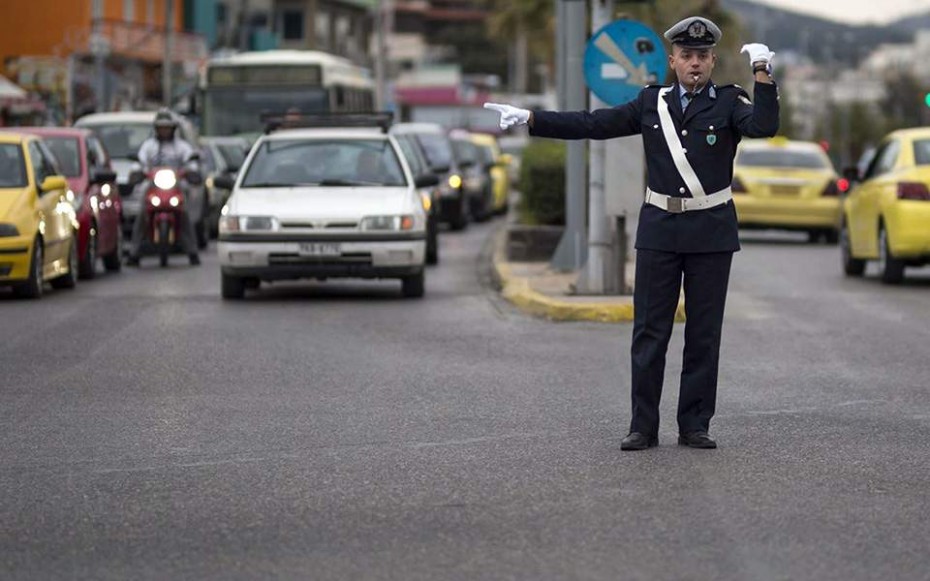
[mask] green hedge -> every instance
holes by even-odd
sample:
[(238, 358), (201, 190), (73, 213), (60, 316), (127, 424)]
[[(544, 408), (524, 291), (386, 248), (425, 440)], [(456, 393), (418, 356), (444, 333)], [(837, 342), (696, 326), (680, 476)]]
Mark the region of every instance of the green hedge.
[(520, 211), (522, 221), (530, 224), (547, 225), (565, 225), (565, 142), (547, 139), (533, 139), (522, 152), (520, 179), (521, 202)]

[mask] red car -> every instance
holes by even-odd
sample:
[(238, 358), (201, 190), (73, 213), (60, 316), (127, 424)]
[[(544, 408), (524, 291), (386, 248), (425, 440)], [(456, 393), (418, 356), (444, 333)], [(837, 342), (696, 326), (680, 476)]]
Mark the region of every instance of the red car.
[(100, 256), (107, 271), (120, 271), (123, 241), (121, 227), (122, 203), (116, 182), (116, 174), (111, 168), (109, 156), (99, 140), (90, 130), (74, 128), (38, 127), (14, 127), (7, 130), (40, 136), (56, 157), (62, 172), (67, 180), (80, 227), (78, 234), (79, 278), (92, 279), (96, 273), (96, 261)]

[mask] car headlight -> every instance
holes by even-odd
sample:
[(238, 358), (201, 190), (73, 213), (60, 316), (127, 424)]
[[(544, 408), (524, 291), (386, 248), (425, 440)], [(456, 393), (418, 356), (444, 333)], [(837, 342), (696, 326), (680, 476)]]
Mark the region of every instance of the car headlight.
[(456, 189), (460, 188), (462, 184), (462, 177), (456, 174), (454, 174), (448, 177), (448, 183), (451, 188)]
[(177, 175), (173, 170), (167, 169), (162, 169), (155, 172), (153, 179), (154, 185), (160, 189), (164, 189), (165, 190), (174, 188), (177, 183)]
[(12, 237), (19, 236), (20, 234), (16, 226), (12, 224), (0, 223), (0, 237)]
[(421, 198), (423, 209), (428, 213), (432, 206), (432, 200), (429, 194), (421, 193)]
[(76, 194), (71, 201), (73, 208), (77, 211), (80, 209), (83, 203), (84, 197), (82, 194)]
[(252, 231), (275, 231), (279, 229), (280, 225), (278, 220), (274, 217), (260, 216), (231, 216), (227, 215), (220, 218), (219, 229), (221, 233)]
[(413, 230), (415, 223), (414, 216), (410, 215), (403, 215), (401, 216), (373, 216), (364, 218), (361, 223), (361, 229), (364, 231), (404, 231)]

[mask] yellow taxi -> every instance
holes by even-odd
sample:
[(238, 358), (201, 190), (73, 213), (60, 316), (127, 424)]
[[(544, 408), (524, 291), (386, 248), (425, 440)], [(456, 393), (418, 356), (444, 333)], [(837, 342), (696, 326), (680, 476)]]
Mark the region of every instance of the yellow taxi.
[(510, 179), (508, 168), (511, 156), (502, 153), (496, 138), (492, 134), (470, 133), (470, 139), (478, 148), (482, 157), (488, 168), (492, 185), (493, 213), (498, 214), (506, 213), (508, 206), (508, 201), (510, 189)]
[(735, 161), (732, 188), (734, 201), (740, 227), (747, 229), (778, 229), (804, 231), (812, 243), (823, 237), (827, 243), (837, 243), (841, 211), (840, 194), (850, 186), (848, 180), (838, 176), (829, 158), (820, 145), (812, 142), (795, 141), (780, 137), (745, 140), (740, 144)]
[(59, 170), (55, 158), (39, 137), (13, 133), (2, 133), (0, 137), (0, 286), (12, 286), (15, 294), (22, 297), (37, 298), (42, 295), (44, 281), (50, 281), (55, 288), (73, 288), (76, 283), (78, 264), (75, 232), (79, 227), (74, 207), (74, 194), (68, 190), (66, 179)]
[(905, 266), (922, 266), (930, 261), (930, 153), (930, 127), (896, 130), (884, 138), (861, 177), (855, 167), (843, 172), (854, 179), (854, 185), (843, 201), (843, 217), (841, 227), (840, 244), (844, 270), (848, 276), (861, 276), (869, 259), (878, 261), (882, 282), (896, 284), (903, 282)]

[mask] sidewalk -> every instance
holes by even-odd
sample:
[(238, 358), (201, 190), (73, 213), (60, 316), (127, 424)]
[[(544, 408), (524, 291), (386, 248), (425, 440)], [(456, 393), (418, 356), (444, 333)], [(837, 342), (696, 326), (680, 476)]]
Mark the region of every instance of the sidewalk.
[[(493, 235), (492, 276), (503, 297), (526, 313), (556, 321), (590, 321), (610, 323), (633, 321), (632, 295), (610, 296), (584, 296), (574, 294), (574, 285), (579, 275), (578, 271), (560, 272), (553, 270), (547, 262), (508, 262), (506, 255), (506, 245), (507, 227), (503, 226)], [(683, 302), (680, 301), (675, 322), (684, 322)], [(627, 263), (627, 281), (633, 281), (633, 264)]]

